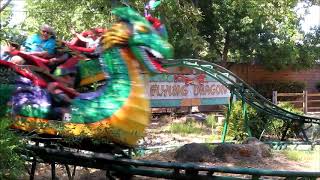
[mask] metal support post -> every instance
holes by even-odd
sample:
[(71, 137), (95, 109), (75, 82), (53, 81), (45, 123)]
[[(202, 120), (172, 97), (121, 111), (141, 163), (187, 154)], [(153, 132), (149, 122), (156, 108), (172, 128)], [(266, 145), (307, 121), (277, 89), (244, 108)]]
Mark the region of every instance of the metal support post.
[(232, 109), (233, 103), (233, 101), (234, 93), (232, 89), (230, 89), (231, 92), (229, 93), (231, 93), (229, 101), (228, 109), (226, 117), (224, 123), (224, 125), (222, 137), (222, 143), (226, 142), (225, 141), (226, 136), (228, 127), (230, 114)]
[[(30, 178), (28, 179), (33, 180), (34, 180), (34, 177), (36, 169), (37, 160), (35, 156), (33, 156), (32, 166), (31, 167)], [(39, 142), (36, 142), (35, 146), (39, 146)]]
[(248, 120), (247, 107), (246, 101), (245, 103), (244, 99), (244, 96), (242, 96), (242, 109), (244, 120), (244, 125), (247, 132), (250, 138), (251, 136), (252, 138), (252, 134), (249, 126)]
[(51, 165), (51, 174), (52, 180), (56, 180), (56, 173), (55, 162), (52, 162)]

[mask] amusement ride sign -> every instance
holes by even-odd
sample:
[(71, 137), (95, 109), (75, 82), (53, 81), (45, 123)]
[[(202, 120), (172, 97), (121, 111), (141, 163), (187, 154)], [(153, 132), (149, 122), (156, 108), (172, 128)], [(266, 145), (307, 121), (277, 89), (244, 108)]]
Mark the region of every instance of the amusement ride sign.
[(188, 106), (213, 105), (228, 104), (230, 95), (230, 91), (224, 86), (218, 82), (214, 79), (204, 74), (190, 75), (173, 74), (169, 75), (157, 75), (150, 78), (148, 85), (148, 94), (151, 99), (151, 107), (167, 107)]

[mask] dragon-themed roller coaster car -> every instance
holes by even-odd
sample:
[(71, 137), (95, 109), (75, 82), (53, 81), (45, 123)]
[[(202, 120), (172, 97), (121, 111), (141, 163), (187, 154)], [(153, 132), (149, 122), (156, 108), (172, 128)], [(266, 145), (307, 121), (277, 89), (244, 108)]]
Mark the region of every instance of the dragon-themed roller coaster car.
[[(78, 136), (103, 139), (125, 145), (133, 147), (144, 134), (144, 129), (148, 125), (150, 114), (149, 101), (145, 91), (144, 83), (145, 79), (139, 71), (145, 71), (149, 73), (159, 73), (163, 71), (161, 59), (167, 59), (171, 57), (173, 52), (172, 46), (154, 30), (150, 23), (136, 12), (129, 8), (119, 8), (112, 11), (119, 18), (119, 22), (115, 23), (103, 36), (102, 45), (104, 50), (99, 58), (91, 61), (99, 62), (103, 72), (108, 75), (103, 86), (99, 87), (95, 92), (80, 93), (72, 101), (70, 107), (70, 113), (71, 119), (68, 121), (62, 121), (50, 120), (51, 104), (50, 99), (50, 95), (46, 90), (48, 83), (45, 78), (42, 77), (29, 68), (18, 67), (10, 62), (1, 61), (2, 69), (9, 68), (18, 74), (10, 76), (16, 77), (15, 86), (10, 93), (7, 90), (7, 95), (12, 95), (11, 104), (13, 110), (15, 122), (12, 127), (18, 129), (30, 132), (33, 131), (43, 134), (59, 135), (64, 136)], [(83, 77), (82, 82), (90, 81), (90, 77)]]

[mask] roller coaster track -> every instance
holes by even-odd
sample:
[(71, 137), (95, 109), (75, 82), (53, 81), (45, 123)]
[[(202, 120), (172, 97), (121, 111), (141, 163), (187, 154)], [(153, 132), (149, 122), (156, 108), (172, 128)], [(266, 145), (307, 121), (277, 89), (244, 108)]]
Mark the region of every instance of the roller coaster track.
[[(302, 178), (307, 179), (316, 179), (320, 177), (320, 172), (283, 171), (267, 169), (245, 168), (229, 167), (213, 166), (196, 163), (165, 162), (157, 161), (131, 159), (130, 149), (121, 147), (103, 146), (109, 152), (96, 152), (100, 148), (88, 149), (83, 149), (52, 145), (52, 138), (46, 142), (36, 140), (36, 145), (29, 145), (23, 153), (27, 157), (31, 157), (32, 165), (30, 173), (30, 179), (34, 179), (36, 164), (40, 162), (51, 163), (51, 168), (52, 179), (55, 179), (55, 164), (61, 164), (66, 166), (69, 179), (73, 179), (75, 171), (75, 167), (72, 173), (70, 172), (69, 165), (79, 166), (106, 170), (106, 179), (112, 179), (118, 178), (123, 179), (128, 179), (135, 175), (160, 178), (173, 179), (266, 179), (274, 178), (298, 179)], [(237, 96), (241, 98), (248, 104), (257, 109), (284, 120), (320, 124), (320, 119), (294, 114), (275, 105), (261, 95), (237, 76), (228, 70), (216, 64), (210, 63), (205, 61), (193, 59), (178, 59), (173, 63), (167, 64), (166, 67), (186, 67), (198, 70), (217, 80)], [(39, 142), (46, 144), (48, 145), (39, 146)], [(86, 143), (86, 146), (80, 147), (92, 147)]]
[(201, 60), (195, 59), (176, 59), (174, 62), (172, 61), (164, 66), (169, 67), (175, 67), (179, 66), (182, 67), (186, 67), (198, 70), (215, 79), (227, 88), (238, 97), (243, 99), (247, 104), (256, 109), (264, 112), (271, 115), (276, 118), (284, 120), (292, 121), (296, 121), (304, 123), (313, 123), (320, 124), (320, 118), (311, 117), (295, 114), (277, 106), (260, 94), (244, 81), (236, 75), (227, 69), (223, 67), (216, 64)]
[[(126, 155), (120, 155), (114, 152), (108, 153), (102, 153), (66, 148), (59, 148), (56, 146), (43, 147), (36, 145), (27, 146), (28, 153), (24, 152), (28, 156), (32, 155), (34, 157), (29, 161), (33, 162), (30, 174), (30, 180), (33, 180), (37, 161), (38, 162), (51, 163), (51, 171), (52, 179), (56, 179), (55, 174), (55, 165), (58, 164), (65, 165), (69, 179), (69, 180), (74, 179), (75, 171), (76, 166), (106, 170), (106, 179), (131, 179), (134, 175), (138, 175), (147, 177), (151, 177), (171, 179), (220, 179), (224, 180), (253, 179), (269, 179), (282, 177), (282, 179), (301, 179), (299, 178), (314, 180), (320, 177), (320, 172), (285, 171), (266, 169), (247, 168), (231, 167), (215, 166), (196, 163), (166, 162), (147, 160), (140, 160), (132, 159)], [(70, 171), (69, 165), (74, 165), (73, 172)], [(230, 174), (234, 174), (231, 177)]]

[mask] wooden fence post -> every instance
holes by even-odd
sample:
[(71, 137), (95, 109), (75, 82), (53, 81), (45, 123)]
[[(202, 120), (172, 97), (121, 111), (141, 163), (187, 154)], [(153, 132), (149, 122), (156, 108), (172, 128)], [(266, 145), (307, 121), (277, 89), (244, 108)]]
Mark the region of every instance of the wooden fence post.
[(303, 92), (303, 110), (304, 114), (307, 114), (308, 112), (308, 93), (305, 89)]
[(277, 103), (277, 91), (273, 91), (272, 94), (272, 100), (273, 104), (277, 105), (278, 101)]

